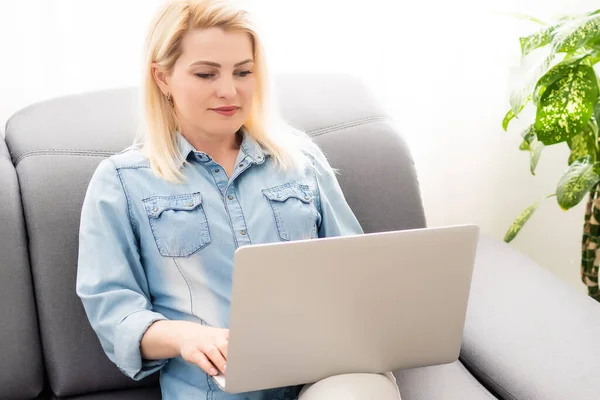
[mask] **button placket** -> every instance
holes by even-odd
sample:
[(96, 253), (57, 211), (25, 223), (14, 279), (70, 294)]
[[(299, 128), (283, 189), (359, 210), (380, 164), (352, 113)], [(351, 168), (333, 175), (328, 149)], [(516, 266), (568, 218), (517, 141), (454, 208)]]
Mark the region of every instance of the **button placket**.
[(212, 175), (222, 195), (226, 195), (225, 194), (228, 188), (229, 182), (227, 175), (221, 166), (212, 160), (210, 160), (204, 164), (209, 173)]
[(250, 236), (248, 232), (241, 205), (238, 196), (235, 195), (234, 191), (236, 179), (247, 169), (251, 166), (248, 155), (237, 164), (233, 174), (225, 190), (225, 201), (227, 212), (228, 212), (236, 242), (237, 247), (251, 244)]
[(236, 241), (236, 247), (252, 244), (247, 229), (246, 223), (238, 196), (234, 196), (234, 187), (230, 186), (227, 190), (227, 195), (225, 198), (225, 205), (231, 224)]

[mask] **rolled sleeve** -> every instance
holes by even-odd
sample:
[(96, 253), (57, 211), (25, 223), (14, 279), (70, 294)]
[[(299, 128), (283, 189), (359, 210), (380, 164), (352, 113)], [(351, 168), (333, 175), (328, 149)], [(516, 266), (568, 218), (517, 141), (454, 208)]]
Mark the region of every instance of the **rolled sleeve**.
[(81, 300), (90, 323), (97, 336), (104, 351), (110, 360), (124, 373), (133, 379), (138, 380), (155, 372), (165, 364), (168, 360), (144, 360), (141, 355), (140, 342), (145, 332), (154, 321), (167, 319), (162, 315), (153, 311), (147, 278), (140, 259), (138, 239), (135, 233), (128, 205), (128, 200), (117, 169), (109, 159), (101, 162), (90, 181), (83, 204), (80, 225), (76, 291)]
[(322, 151), (317, 151), (313, 158), (318, 191), (317, 196), (318, 205), (321, 215), (321, 219), (318, 229), (319, 237), (329, 237), (355, 235), (364, 233), (360, 224), (347, 202), (334, 172)]
[(144, 309), (129, 314), (125, 319), (118, 324), (115, 330), (114, 341), (114, 350), (116, 363), (122, 372), (136, 380), (141, 379), (159, 370), (167, 361), (165, 360), (146, 360), (142, 358), (140, 347), (141, 340), (146, 331), (154, 322), (167, 319), (163, 315)]

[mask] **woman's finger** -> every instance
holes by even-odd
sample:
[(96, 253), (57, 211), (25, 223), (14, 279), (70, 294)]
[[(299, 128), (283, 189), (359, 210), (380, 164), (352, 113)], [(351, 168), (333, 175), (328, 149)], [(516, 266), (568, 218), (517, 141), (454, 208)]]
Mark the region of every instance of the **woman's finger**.
[(223, 373), (225, 373), (226, 360), (220, 349), (215, 345), (210, 345), (205, 349), (202, 350), (206, 356), (210, 361), (215, 366)]
[(218, 371), (214, 364), (213, 364), (203, 352), (198, 351), (193, 354), (193, 362), (200, 367), (203, 371), (209, 375), (213, 376), (218, 374)]
[(216, 345), (218, 349), (219, 349), (225, 360), (226, 362), (227, 360), (228, 340), (225, 338), (218, 338), (217, 341)]

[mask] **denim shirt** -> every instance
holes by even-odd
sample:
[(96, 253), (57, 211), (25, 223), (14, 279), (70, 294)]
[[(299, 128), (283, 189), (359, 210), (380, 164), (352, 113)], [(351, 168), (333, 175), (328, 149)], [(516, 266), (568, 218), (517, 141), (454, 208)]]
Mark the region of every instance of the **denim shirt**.
[(152, 322), (165, 319), (191, 321), (218, 328), (229, 328), (229, 320), (234, 252), (239, 246), (363, 233), (361, 227), (351, 210), (325, 157), (320, 151), (310, 156), (314, 167), (300, 173), (280, 170), (269, 155), (248, 134), (244, 134), (232, 176), (228, 177), (224, 169), (207, 154), (196, 150), (181, 134), (177, 134), (178, 147), (187, 162), (182, 165), (185, 184), (172, 184), (154, 175), (145, 156), (137, 148), (131, 148), (102, 161), (94, 173), (86, 193), (81, 216), (77, 281), (77, 293), (105, 352), (123, 373), (137, 381), (159, 370), (163, 399), (294, 399), (299, 387), (281, 388), (235, 395), (225, 393), (198, 367), (178, 357), (166, 360), (146, 360), (141, 357), (140, 340)]

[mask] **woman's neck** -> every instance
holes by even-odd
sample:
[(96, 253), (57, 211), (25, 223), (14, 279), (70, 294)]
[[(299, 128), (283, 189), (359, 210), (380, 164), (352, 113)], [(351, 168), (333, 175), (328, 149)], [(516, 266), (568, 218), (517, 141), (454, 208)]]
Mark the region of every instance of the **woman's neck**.
[(230, 154), (239, 150), (243, 138), (237, 132), (227, 135), (213, 135), (201, 133), (191, 133), (182, 131), (182, 134), (191, 145), (198, 151), (204, 152), (214, 158), (218, 158), (221, 156)]

